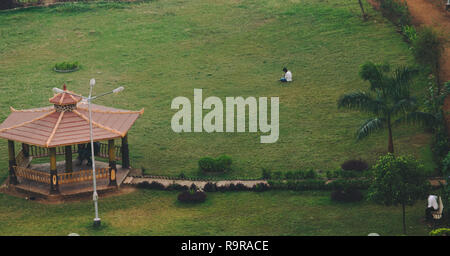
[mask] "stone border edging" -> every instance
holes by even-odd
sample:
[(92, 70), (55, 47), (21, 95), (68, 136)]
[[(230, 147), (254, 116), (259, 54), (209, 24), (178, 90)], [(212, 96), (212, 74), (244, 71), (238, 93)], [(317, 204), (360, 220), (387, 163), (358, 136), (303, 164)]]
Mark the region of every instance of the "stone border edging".
[(54, 71), (58, 73), (69, 73), (77, 71), (81, 68), (78, 67), (77, 68), (69, 70), (59, 70), (55, 68), (53, 68), (53, 72)]

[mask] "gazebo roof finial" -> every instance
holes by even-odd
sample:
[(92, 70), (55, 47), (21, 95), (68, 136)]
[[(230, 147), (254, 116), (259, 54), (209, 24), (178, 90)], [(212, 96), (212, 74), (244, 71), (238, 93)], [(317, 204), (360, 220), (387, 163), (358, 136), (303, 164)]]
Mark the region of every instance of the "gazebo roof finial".
[[(70, 105), (75, 105), (83, 99), (80, 97), (69, 94), (70, 93), (72, 93), (74, 93), (68, 90), (66, 84), (64, 84), (63, 87), (64, 92), (59, 93), (55, 95), (51, 98), (49, 99), (50, 103), (52, 103), (55, 105), (61, 106)], [(65, 93), (68, 92), (70, 92), (69, 93)]]

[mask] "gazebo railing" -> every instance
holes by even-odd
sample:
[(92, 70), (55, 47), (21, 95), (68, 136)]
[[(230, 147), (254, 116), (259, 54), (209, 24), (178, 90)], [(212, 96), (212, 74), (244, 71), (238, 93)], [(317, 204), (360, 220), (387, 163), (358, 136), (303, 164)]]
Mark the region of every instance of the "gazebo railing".
[(45, 172), (42, 172), (30, 169), (23, 167), (18, 166), (14, 166), (14, 168), (16, 176), (26, 179), (42, 183), (50, 184), (50, 174)]
[[(46, 157), (50, 155), (49, 152), (49, 148), (40, 147), (32, 145), (30, 145), (29, 150), (30, 157), (31, 156), (35, 158)], [(61, 155), (65, 154), (65, 147), (56, 147), (56, 153), (57, 155)], [(72, 153), (77, 153), (78, 151), (78, 146), (76, 145), (72, 145)]]
[[(47, 184), (50, 184), (50, 173), (46, 172), (39, 171), (19, 166), (14, 166), (16, 176), (29, 180)], [(67, 184), (86, 181), (92, 180), (93, 176), (92, 174), (92, 170), (83, 170), (75, 172), (61, 173), (57, 175), (59, 184)], [(110, 173), (109, 168), (100, 168), (96, 169), (96, 179), (104, 179), (109, 178)]]
[[(64, 173), (58, 174), (58, 183), (61, 184), (66, 184), (79, 182), (88, 181), (93, 179), (92, 170), (80, 170), (82, 171)], [(96, 179), (102, 179), (109, 178), (109, 168), (96, 168)]]
[[(100, 143), (100, 149), (98, 155), (100, 157), (104, 158), (108, 158), (109, 156), (109, 149), (108, 144), (104, 143)], [(115, 157), (118, 161), (122, 159), (122, 147), (119, 145), (115, 145)]]
[[(40, 147), (32, 145), (30, 145), (29, 150), (29, 155), (35, 158), (46, 157), (50, 156), (49, 150), (48, 148)], [(109, 151), (108, 144), (104, 143), (100, 143), (100, 149), (97, 155), (98, 156), (104, 158), (108, 158), (109, 156)], [(115, 145), (115, 157), (118, 162), (122, 159), (122, 147), (119, 145)], [(65, 147), (56, 147), (56, 154), (59, 155), (64, 155), (65, 153)], [(72, 145), (72, 153), (78, 153), (78, 145)]]

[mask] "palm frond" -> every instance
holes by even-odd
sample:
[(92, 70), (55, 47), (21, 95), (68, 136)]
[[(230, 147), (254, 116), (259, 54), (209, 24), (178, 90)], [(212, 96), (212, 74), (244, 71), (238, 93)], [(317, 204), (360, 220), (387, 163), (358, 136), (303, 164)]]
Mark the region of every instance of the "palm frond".
[(391, 111), (393, 114), (398, 114), (402, 112), (405, 113), (409, 111), (415, 111), (417, 108), (417, 102), (415, 98), (405, 98), (396, 102), (392, 108)]
[(424, 112), (420, 112), (416, 111), (417, 112), (411, 112), (398, 119), (394, 122), (394, 125), (401, 124), (406, 124), (419, 125), (427, 127), (432, 127), (437, 124), (437, 122), (436, 117), (432, 114)]
[(388, 88), (386, 88), (390, 95), (391, 95), (397, 100), (404, 97), (409, 97), (409, 91), (410, 83), (413, 77), (418, 73), (418, 69), (411, 68), (404, 66), (402, 66), (395, 69), (391, 78), (390, 84)]
[(354, 110), (358, 110), (370, 113), (377, 114), (375, 115), (382, 113), (385, 106), (382, 101), (375, 99), (370, 95), (362, 92), (356, 92), (347, 94), (341, 96), (338, 101), (338, 108), (345, 108)]
[(384, 128), (384, 126), (386, 119), (384, 118), (372, 118), (374, 119), (370, 119), (364, 122), (358, 130), (357, 133), (357, 140), (360, 140), (370, 135), (371, 134)]

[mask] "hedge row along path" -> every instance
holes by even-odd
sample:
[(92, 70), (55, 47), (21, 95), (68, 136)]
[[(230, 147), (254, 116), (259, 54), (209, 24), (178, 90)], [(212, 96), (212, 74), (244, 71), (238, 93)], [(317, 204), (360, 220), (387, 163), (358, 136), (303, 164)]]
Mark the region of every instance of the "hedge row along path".
[[(441, 61), (441, 66), (440, 77), (442, 82), (450, 81), (450, 11), (446, 11), (444, 4), (440, 5), (434, 4), (427, 0), (406, 0), (410, 12), (413, 20), (414, 25), (418, 26), (423, 25), (429, 26), (434, 28), (441, 33), (444, 38), (447, 39), (444, 52)], [(450, 135), (450, 97), (447, 97), (444, 103), (444, 110), (446, 114), (446, 120), (449, 133)]]
[(232, 180), (210, 181), (196, 181), (181, 179), (171, 179), (147, 177), (143, 176), (144, 177), (135, 177), (129, 176), (124, 180), (123, 184), (132, 185), (137, 185), (141, 183), (148, 182), (148, 183), (157, 182), (162, 184), (166, 187), (172, 184), (177, 184), (190, 187), (193, 184), (202, 189), (207, 183), (214, 183), (218, 186), (227, 186), (231, 184), (236, 184), (240, 183), (249, 188), (251, 188), (255, 185), (259, 183), (263, 183), (268, 184), (266, 180)]
[[(207, 183), (214, 183), (218, 186), (227, 186), (231, 184), (237, 185), (236, 184), (240, 183), (249, 188), (252, 188), (255, 184), (261, 183), (268, 184), (267, 180), (232, 180), (210, 181), (195, 181), (183, 179), (172, 179), (161, 177), (159, 178), (142, 176), (140, 177), (132, 176), (128, 176), (122, 184), (129, 185), (137, 185), (141, 183), (148, 182), (148, 183), (157, 182), (162, 184), (166, 187), (172, 184), (177, 184), (190, 187), (193, 184), (202, 189)], [(429, 180), (431, 185), (434, 187), (438, 187), (442, 184), (445, 184), (445, 180), (441, 178), (430, 178)], [(326, 183), (327, 184), (334, 180), (327, 180)]]

